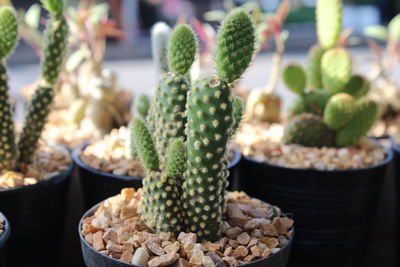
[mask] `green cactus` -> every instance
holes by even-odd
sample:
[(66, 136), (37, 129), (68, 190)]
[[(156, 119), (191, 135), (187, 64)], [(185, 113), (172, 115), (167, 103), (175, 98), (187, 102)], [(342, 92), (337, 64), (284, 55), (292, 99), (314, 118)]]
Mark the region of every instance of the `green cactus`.
[(332, 146), (334, 143), (334, 131), (330, 130), (323, 122), (321, 117), (308, 113), (304, 113), (296, 116), (289, 120), (285, 128), (283, 139), (285, 144), (297, 144), (305, 146), (314, 147)]
[(233, 99), (233, 106), (234, 112), (233, 110), (234, 123), (232, 127), (232, 135), (234, 135), (238, 129), (241, 121), (242, 121), (244, 112), (244, 104), (242, 98), (238, 97), (239, 96), (234, 96)]
[(5, 62), (8, 55), (13, 51), (18, 39), (18, 32), (17, 17), (15, 11), (10, 7), (0, 7), (0, 123), (2, 130), (0, 142), (0, 172), (5, 169), (14, 169), (17, 162), (17, 153), (15, 141), (15, 131), (12, 116), (12, 112), (8, 90), (9, 89), (6, 62)]
[(338, 42), (342, 28), (342, 5), (341, 0), (318, 0), (316, 8), (317, 32), (319, 43), (324, 49), (328, 49), (332, 48), (336, 46)]
[(302, 113), (311, 113), (317, 115), (322, 116), (323, 113), (326, 105), (329, 99), (329, 94), (322, 90), (318, 90), (320, 91), (312, 91), (305, 94), (301, 97), (296, 98), (295, 101), (290, 108), (290, 114), (291, 116), (296, 115), (298, 115)]
[(162, 22), (158, 22), (152, 27), (151, 32), (152, 55), (156, 69), (156, 77), (158, 82), (160, 75), (168, 72), (169, 70), (167, 55), (168, 51), (168, 39), (170, 35), (171, 29), (166, 23)]
[(329, 128), (334, 130), (338, 130), (347, 124), (351, 120), (354, 115), (355, 109), (355, 103), (354, 99), (351, 95), (344, 93), (340, 93), (331, 97), (328, 102), (324, 111), (323, 119), (325, 123)]
[[(225, 18), (217, 36), (217, 53), (216, 57), (217, 69), (217, 76), (226, 82), (231, 83), (240, 78), (243, 73), (251, 62), (253, 54), (255, 50), (254, 46), (255, 38), (254, 28), (251, 19), (247, 13), (240, 9), (236, 9), (231, 12), (230, 15)], [(239, 32), (238, 28), (242, 29)]]
[(308, 84), (311, 89), (322, 89), (322, 85), (321, 64), (321, 60), (323, 55), (325, 51), (322, 47), (318, 45), (315, 45), (310, 48), (308, 56), (307, 75), (308, 80)]
[[(165, 157), (160, 157), (162, 147), (155, 145), (148, 129), (142, 120), (136, 118), (132, 123), (134, 139), (139, 157), (147, 170), (148, 175), (143, 182), (143, 192), (141, 206), (141, 219), (152, 229), (156, 232), (171, 232), (175, 234), (180, 231), (193, 232), (202, 240), (214, 241), (220, 237), (226, 204), (225, 194), (228, 174), (226, 157), (227, 145), (242, 116), (243, 109), (241, 99), (232, 97), (231, 90), (232, 77), (240, 78), (242, 73), (238, 72), (238, 68), (233, 68), (231, 72), (224, 72), (224, 78), (211, 76), (203, 78), (194, 82), (193, 87), (182, 100), (187, 123), (182, 124), (186, 127), (183, 136), (168, 136), (168, 146)], [(243, 32), (252, 23), (248, 15), (243, 10), (235, 10), (225, 19), (230, 23), (224, 23), (219, 34), (224, 34), (224, 37), (219, 36), (220, 43), (227, 43), (224, 39), (231, 40), (232, 36), (226, 28), (234, 28), (239, 32)], [(246, 35), (247, 45), (242, 39), (230, 44), (232, 51), (243, 48), (254, 47), (254, 38), (249, 39)], [(175, 116), (171, 118), (168, 130), (175, 131), (181, 127), (182, 117)], [(165, 120), (163, 116), (154, 117), (155, 134), (162, 133), (158, 128), (165, 127)], [(161, 89), (164, 83), (180, 83), (175, 74), (171, 74), (176, 76), (160, 79)], [(176, 93), (177, 90), (170, 90), (175, 92), (164, 91), (164, 96), (160, 92), (156, 97), (168, 99), (167, 93)], [(222, 64), (229, 64), (229, 61), (222, 60), (217, 63), (217, 68), (229, 70), (229, 68), (218, 66)], [(239, 68), (243, 72), (250, 62), (244, 61), (244, 65)], [(236, 59), (229, 57), (235, 62), (239, 62), (243, 55)], [(248, 50), (250, 57), (254, 50)], [(217, 53), (221, 53), (221, 45)], [(170, 102), (179, 98), (175, 97)], [(216, 55), (221, 59), (222, 55)], [(180, 75), (179, 79), (185, 79)], [(250, 34), (254, 36), (253, 30)]]
[(342, 128), (337, 132), (336, 139), (336, 146), (342, 147), (356, 145), (361, 137), (365, 136), (369, 129), (371, 128), (375, 121), (377, 116), (378, 108), (377, 104), (373, 101), (365, 98), (362, 98), (356, 102), (356, 110), (351, 120)]
[(306, 81), (306, 75), (304, 70), (300, 65), (296, 64), (288, 64), (284, 69), (282, 74), (283, 80), (286, 86), (293, 92), (299, 95), (303, 95), (305, 93)]
[(166, 151), (171, 139), (180, 138), (185, 141), (185, 135), (184, 133), (186, 121), (185, 113), (186, 97), (190, 84), (187, 78), (185, 77), (191, 66), (194, 60), (197, 47), (197, 39), (192, 29), (187, 24), (182, 24), (175, 27), (170, 36), (168, 60), (171, 71), (161, 76), (154, 103), (150, 120), (154, 122), (154, 129), (157, 149), (162, 162), (164, 162)]
[(148, 95), (143, 93), (141, 94), (140, 94), (135, 98), (133, 106), (134, 110), (134, 114), (139, 117), (144, 119), (145, 118), (146, 118), (149, 112), (150, 106), (150, 99)]
[(351, 77), (345, 86), (343, 91), (351, 95), (356, 99), (358, 99), (366, 95), (368, 92), (370, 88), (370, 83), (367, 79), (360, 75), (352, 75)]
[(323, 87), (332, 95), (337, 93), (343, 91), (345, 86), (351, 77), (352, 71), (352, 60), (350, 54), (343, 48), (334, 48), (325, 52), (322, 57), (321, 64), (321, 68)]

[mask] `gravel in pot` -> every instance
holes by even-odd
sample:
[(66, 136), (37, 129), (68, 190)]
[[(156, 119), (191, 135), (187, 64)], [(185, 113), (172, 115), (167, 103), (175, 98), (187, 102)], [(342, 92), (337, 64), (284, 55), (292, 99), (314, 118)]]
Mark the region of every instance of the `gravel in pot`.
[(6, 253), (6, 248), (7, 242), (9, 238), (10, 234), (10, 225), (6, 217), (0, 211), (0, 266), (3, 267), (5, 263)]

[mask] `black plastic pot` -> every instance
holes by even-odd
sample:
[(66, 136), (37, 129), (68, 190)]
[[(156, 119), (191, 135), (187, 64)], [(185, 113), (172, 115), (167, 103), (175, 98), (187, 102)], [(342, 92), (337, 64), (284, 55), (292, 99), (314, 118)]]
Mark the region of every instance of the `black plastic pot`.
[(396, 228), (397, 234), (397, 252), (399, 252), (398, 256), (398, 260), (400, 260), (400, 227), (398, 227), (398, 226), (400, 222), (400, 146), (392, 137), (391, 142), (391, 143), (394, 155), (393, 164), (393, 176), (395, 185), (396, 193), (395, 192), (396, 198), (395, 212), (396, 214), (396, 220), (397, 230)]
[[(85, 164), (80, 158), (80, 153), (88, 144), (84, 144), (73, 150), (72, 157), (73, 160), (77, 166), (78, 171), (82, 188), (85, 209), (88, 209), (97, 203), (109, 197), (119, 194), (122, 188), (131, 187), (137, 189), (142, 187), (142, 177), (136, 177), (117, 175), (110, 173), (97, 170)], [(241, 159), (241, 154), (236, 150), (233, 160), (228, 167), (232, 174), (229, 176), (230, 186), (228, 189), (232, 190), (235, 184), (234, 171), (231, 169), (236, 167)]]
[[(82, 225), (84, 218), (89, 217), (93, 215), (100, 204), (99, 203), (87, 211), (83, 216), (80, 221), (78, 230), (80, 238), (83, 257), (85, 263), (87, 267), (141, 267), (136, 265), (127, 263), (113, 258), (103, 254), (94, 249), (85, 239), (81, 233)], [(292, 239), (290, 239), (287, 244), (276, 253), (264, 259), (261, 259), (239, 266), (244, 267), (285, 267), (288, 261), (292, 245)]]
[(363, 262), (367, 248), (381, 191), (387, 168), (393, 157), (392, 151), (386, 149), (387, 155), (385, 161), (370, 167), (351, 170), (324, 171), (309, 169), (299, 169), (282, 167), (263, 162), (258, 162), (248, 157), (243, 157), (238, 169), (239, 181), (239, 189), (244, 191), (250, 195), (277, 206), (288, 212), (292, 212), (296, 223), (296, 234), (290, 259), (289, 266), (315, 267), (346, 266), (363, 266)]
[(7, 246), (7, 252), (6, 265), (12, 267), (27, 266), (31, 267), (36, 266), (58, 266), (60, 260), (59, 257), (62, 250), (63, 232), (64, 232), (67, 195), (69, 180), (73, 167), (72, 163), (68, 169), (53, 177), (31, 185), (8, 189), (0, 189), (0, 210), (6, 214), (9, 221), (12, 226), (11, 234)]
[(2, 235), (0, 237), (0, 267), (3, 267), (5, 263), (6, 253), (6, 247), (8, 239), (10, 235), (10, 232), (11, 230), (9, 222), (5, 216), (0, 212), (0, 218), (4, 219), (5, 223), (5, 224)]

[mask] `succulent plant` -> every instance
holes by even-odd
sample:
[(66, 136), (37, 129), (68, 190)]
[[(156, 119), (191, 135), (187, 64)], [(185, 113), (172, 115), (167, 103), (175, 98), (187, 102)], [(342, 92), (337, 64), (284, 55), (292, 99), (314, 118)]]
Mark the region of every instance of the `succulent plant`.
[[(226, 152), (228, 143), (242, 116), (242, 101), (231, 95), (231, 84), (240, 77), (250, 63), (254, 51), (255, 41), (254, 29), (249, 15), (241, 9), (236, 9), (227, 16), (218, 33), (217, 57), (217, 75), (205, 77), (193, 82), (192, 88), (183, 75), (188, 71), (192, 62), (190, 54), (177, 60), (175, 53), (178, 47), (186, 47), (186, 51), (196, 51), (196, 44), (193, 32), (186, 24), (176, 26), (171, 35), (169, 53), (170, 69), (175, 72), (166, 74), (160, 80), (160, 85), (153, 105), (166, 113), (171, 112), (169, 117), (155, 116), (155, 129), (153, 138), (145, 122), (137, 117), (133, 122), (133, 132), (138, 154), (148, 173), (143, 183), (143, 191), (141, 207), (142, 220), (152, 229), (157, 232), (169, 232), (176, 233), (180, 231), (193, 232), (202, 240), (214, 241), (220, 237), (223, 217), (226, 205), (225, 196), (228, 174)], [(168, 102), (180, 100), (173, 105)], [(182, 112), (179, 116), (170, 115)], [(162, 138), (157, 136), (166, 133)], [(229, 43), (228, 40), (237, 40)], [(176, 97), (176, 93), (181, 90)]]
[[(347, 146), (356, 145), (361, 137), (365, 135), (376, 119), (376, 108), (374, 102), (368, 99), (366, 95), (370, 87), (369, 81), (360, 75), (352, 74), (352, 61), (349, 53), (344, 47), (339, 47), (338, 43), (341, 27), (341, 0), (317, 0), (317, 28), (319, 44), (313, 46), (309, 51), (308, 68), (305, 72), (300, 65), (290, 64), (283, 70), (283, 79), (287, 87), (299, 96), (290, 109), (291, 120), (286, 125), (284, 137), (285, 143), (295, 143), (307, 146)], [(311, 90), (305, 88), (306, 83)]]
[(162, 22), (158, 22), (152, 27), (151, 32), (152, 55), (155, 66), (156, 72), (156, 79), (158, 80), (161, 74), (169, 72), (169, 69), (167, 56), (168, 50), (168, 41), (171, 29), (166, 23)]
[(43, 52), (43, 57), (41, 65), (41, 82), (34, 94), (29, 105), (23, 129), (19, 139), (18, 145), (16, 145), (15, 134), (9, 97), (8, 92), (6, 58), (13, 50), (17, 43), (18, 35), (18, 24), (15, 10), (11, 7), (7, 6), (0, 7), (0, 55), (1, 59), (0, 68), (1, 85), (0, 92), (0, 101), (1, 113), (0, 120), (2, 127), (2, 139), (0, 142), (0, 153), (3, 154), (0, 158), (0, 170), (15, 170), (21, 168), (23, 165), (31, 163), (33, 155), (35, 151), (44, 125), (51, 106), (54, 93), (53, 87), (55, 86), (64, 55), (68, 31), (68, 27), (63, 16), (63, 2), (54, 0), (42, 0), (43, 5), (47, 8), (50, 14), (50, 18), (47, 23), (45, 32), (46, 40)]

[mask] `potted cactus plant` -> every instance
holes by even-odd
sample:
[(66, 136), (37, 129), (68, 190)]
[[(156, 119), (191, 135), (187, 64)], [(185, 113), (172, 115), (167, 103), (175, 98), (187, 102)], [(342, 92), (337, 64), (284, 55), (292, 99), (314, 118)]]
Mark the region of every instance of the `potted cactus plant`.
[(6, 246), (8, 239), (10, 235), (10, 225), (6, 217), (0, 211), (0, 266), (3, 267), (5, 264), (6, 250)]
[[(138, 190), (124, 189), (121, 194), (108, 199), (92, 208), (83, 216), (79, 229), (85, 262), (89, 266), (184, 266), (286, 266), (290, 249), (293, 221), (282, 214), (277, 208), (238, 192), (227, 194), (226, 188), (228, 172), (227, 167), (227, 145), (241, 118), (240, 110), (234, 108), (235, 97), (231, 94), (231, 83), (239, 79), (251, 61), (254, 50), (254, 30), (250, 17), (241, 8), (231, 12), (224, 21), (219, 31), (216, 58), (216, 76), (209, 76), (190, 82), (185, 75), (190, 68), (196, 48), (196, 37), (189, 25), (182, 24), (175, 27), (170, 40), (169, 65), (172, 72), (162, 75), (148, 123), (137, 117), (132, 122), (132, 131), (138, 155), (148, 173), (143, 181), (143, 188)], [(113, 220), (119, 220), (120, 228)], [(122, 232), (129, 233), (122, 238)]]
[(369, 88), (369, 83), (364, 77), (352, 73), (352, 59), (348, 51), (338, 42), (341, 30), (342, 4), (340, 0), (321, 0), (316, 3), (317, 29), (319, 43), (310, 49), (307, 72), (299, 64), (290, 64), (283, 70), (283, 79), (287, 87), (299, 96), (290, 109), (290, 119), (286, 122), (282, 143), (265, 143), (262, 154), (251, 154), (244, 157), (239, 168), (240, 189), (267, 202), (275, 203), (284, 209), (292, 212), (296, 221), (296, 236), (289, 265), (298, 266), (319, 266), (356, 265), (361, 263), (364, 259), (387, 166), (392, 159), (392, 152), (365, 136), (377, 118), (377, 104), (365, 96)]
[[(45, 43), (41, 65), (41, 78), (38, 86), (27, 109), (24, 126), (17, 138), (15, 133), (13, 119), (9, 99), (6, 60), (9, 54), (13, 51), (18, 39), (18, 24), (15, 10), (9, 6), (0, 7), (0, 22), (1, 26), (0, 41), (1, 45), (0, 58), (1, 83), (0, 92), (0, 99), (2, 132), (0, 146), (0, 210), (7, 214), (9, 220), (13, 227), (7, 250), (7, 264), (11, 266), (35, 266), (39, 264), (46, 265), (56, 261), (59, 251), (57, 247), (63, 227), (67, 188), (69, 179), (73, 166), (67, 149), (39, 140), (48, 115), (50, 111), (54, 93), (53, 89), (57, 81), (61, 64), (63, 60), (68, 32), (68, 27), (63, 14), (63, 2), (54, 0), (43, 0), (42, 3), (49, 12), (50, 16), (45, 33)], [(43, 253), (49, 256), (43, 259)], [(24, 257), (20, 257), (23, 250)]]

